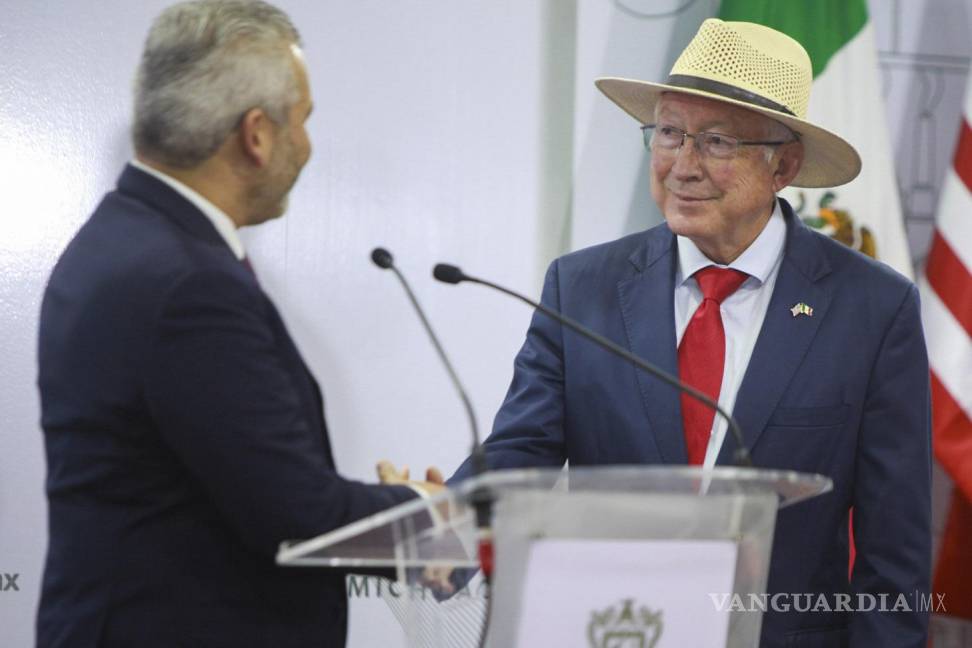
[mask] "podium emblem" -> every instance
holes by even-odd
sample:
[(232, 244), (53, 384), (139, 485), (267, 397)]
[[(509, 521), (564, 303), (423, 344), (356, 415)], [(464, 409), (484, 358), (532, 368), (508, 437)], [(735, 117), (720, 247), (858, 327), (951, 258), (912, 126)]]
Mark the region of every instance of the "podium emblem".
[(635, 599), (624, 599), (618, 604), (599, 612), (593, 610), (588, 627), (589, 648), (654, 648), (662, 635), (663, 626), (661, 610), (653, 611), (646, 607), (635, 607)]

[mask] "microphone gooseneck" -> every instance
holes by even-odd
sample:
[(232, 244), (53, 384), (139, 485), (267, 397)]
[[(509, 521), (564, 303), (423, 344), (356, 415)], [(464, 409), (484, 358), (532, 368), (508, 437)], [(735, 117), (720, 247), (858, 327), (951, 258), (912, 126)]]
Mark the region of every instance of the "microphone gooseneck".
[[(403, 287), (412, 305), (423, 325), (441, 361), (445, 367), (452, 383), (463, 403), (470, 425), (473, 446), (472, 453), (475, 458), (477, 452), (482, 453), (477, 421), (471, 402), (441, 344), (418, 301), (404, 276), (394, 264), (393, 255), (383, 247), (376, 247), (371, 254), (371, 259), (379, 268), (392, 270)], [(483, 453), (479, 472), (485, 472), (485, 457)]]
[(715, 411), (725, 419), (737, 446), (733, 459), (736, 466), (753, 467), (752, 461), (739, 425), (731, 415), (715, 401), (706, 394), (637, 356), (619, 345), (570, 318), (552, 309), (521, 294), (486, 280), (467, 275), (458, 267), (447, 264), (436, 264), (432, 274), (437, 280), (452, 284), (456, 284), (465, 281), (486, 286), (515, 298), (531, 306), (605, 349), (630, 362), (640, 369), (652, 375), (678, 390), (686, 393)]
[[(394, 264), (392, 254), (383, 248), (375, 248), (371, 255), (372, 261), (381, 268), (390, 269), (396, 274), (425, 328), (463, 403), (469, 419), (473, 442), (471, 456), (474, 476), (484, 474), (488, 469), (485, 452), (480, 440), (477, 423), (471, 403), (441, 345), (418, 302), (404, 277)], [(494, 498), (487, 488), (479, 487), (470, 494), (470, 499), (475, 515), (477, 534), (477, 555), (487, 587), (491, 587), (494, 561), (491, 522)], [(453, 266), (446, 266), (445, 276), (456, 279), (453, 283), (457, 283), (462, 280), (462, 272)], [(488, 622), (484, 624), (480, 642), (481, 647), (485, 644)], [(487, 617), (490, 615), (491, 605), (491, 596), (487, 605)], [(450, 268), (459, 274), (450, 272)]]

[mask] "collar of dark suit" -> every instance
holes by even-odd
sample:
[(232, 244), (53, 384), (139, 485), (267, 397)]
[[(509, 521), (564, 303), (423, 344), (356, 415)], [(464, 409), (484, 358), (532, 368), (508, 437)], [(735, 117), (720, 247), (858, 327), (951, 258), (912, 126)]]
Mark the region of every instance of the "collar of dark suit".
[(129, 164), (124, 169), (117, 183), (118, 192), (144, 203), (171, 219), (184, 230), (210, 244), (223, 247), (232, 254), (231, 250), (208, 218), (193, 204), (163, 182)]
[[(809, 280), (813, 282), (825, 276), (831, 272), (829, 260), (817, 237), (799, 218), (785, 199), (779, 198), (787, 230), (784, 252), (784, 261), (791, 265)], [(664, 223), (647, 231), (643, 244), (628, 258), (638, 272), (642, 272), (661, 259), (675, 253), (675, 236)]]

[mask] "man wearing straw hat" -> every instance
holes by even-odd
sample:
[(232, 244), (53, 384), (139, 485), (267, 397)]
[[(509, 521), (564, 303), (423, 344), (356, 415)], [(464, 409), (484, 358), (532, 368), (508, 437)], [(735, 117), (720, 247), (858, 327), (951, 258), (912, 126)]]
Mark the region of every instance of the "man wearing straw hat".
[[(698, 388), (735, 414), (756, 467), (826, 474), (834, 481), (833, 492), (779, 513), (768, 585), (769, 593), (825, 596), (830, 605), (847, 595), (852, 604), (808, 612), (772, 609), (764, 615), (762, 646), (924, 646), (927, 622), (919, 597), (928, 593), (930, 550), (930, 458), (928, 369), (915, 286), (891, 269), (806, 228), (777, 193), (787, 186), (836, 186), (854, 179), (862, 165), (855, 149), (842, 138), (804, 120), (812, 78), (810, 57), (795, 40), (762, 25), (707, 20), (676, 62), (665, 84), (603, 77), (595, 85), (640, 123), (651, 158), (651, 191), (667, 222), (649, 230), (563, 256), (549, 267), (541, 300)], [(491, 468), (634, 463), (715, 465), (730, 463), (736, 445), (712, 411), (537, 314), (517, 357), (512, 383), (485, 446)], [(909, 610), (859, 604), (872, 598), (894, 602), (904, 595)], [(848, 579), (850, 509), (858, 556)], [(468, 461), (455, 477), (468, 475)]]

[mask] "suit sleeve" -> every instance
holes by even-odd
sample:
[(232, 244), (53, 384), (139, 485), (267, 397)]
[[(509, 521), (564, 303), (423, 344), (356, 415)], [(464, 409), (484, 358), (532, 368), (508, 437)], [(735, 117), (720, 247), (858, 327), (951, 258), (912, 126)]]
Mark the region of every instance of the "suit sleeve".
[[(538, 311), (534, 314), (523, 345), (515, 358), (513, 378), (503, 403), (495, 418), (492, 432), (484, 443), (489, 469), (497, 469), (560, 466), (567, 460), (564, 439), (564, 373), (562, 327), (558, 322)], [(541, 301), (546, 306), (558, 312), (560, 308), (558, 266), (558, 261), (554, 261), (546, 273)], [(452, 482), (468, 478), (472, 473), (471, 463), (468, 458), (448, 481)]]
[(859, 612), (851, 616), (851, 646), (924, 647), (929, 613), (921, 610), (921, 597), (929, 597), (930, 557), (930, 526), (931, 440), (929, 370), (921, 324), (917, 289), (912, 285), (884, 337), (870, 378), (859, 436), (854, 494), (854, 534), (857, 553), (851, 583), (853, 594), (887, 595), (889, 609), (902, 594), (913, 612), (887, 611)]
[(281, 540), (311, 538), (416, 496), (409, 488), (363, 484), (341, 478), (327, 462), (320, 430), (300, 400), (277, 341), (263, 314), (264, 300), (256, 289), (225, 273), (196, 273), (180, 280), (168, 294), (158, 315), (146, 366), (145, 399), (162, 438), (248, 547), (266, 555), (274, 555)]

